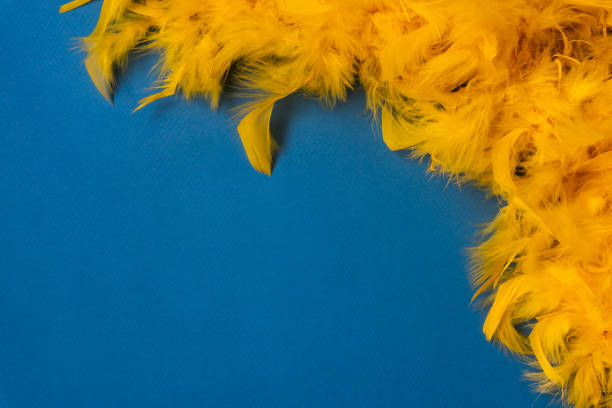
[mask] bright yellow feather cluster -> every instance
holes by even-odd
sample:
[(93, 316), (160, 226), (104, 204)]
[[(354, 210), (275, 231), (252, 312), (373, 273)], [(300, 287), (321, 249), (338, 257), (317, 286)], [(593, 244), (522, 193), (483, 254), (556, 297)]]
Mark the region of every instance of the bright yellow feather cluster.
[[(460, 182), (474, 181), (502, 199), (500, 214), (485, 230), (486, 239), (473, 253), (476, 295), (489, 310), (484, 326), (485, 335), (526, 358), (534, 368), (529, 374), (541, 391), (561, 394), (564, 400), (578, 407), (612, 407), (612, 150), (612, 32), (608, 29), (612, 0), (104, 0), (98, 26), (83, 42), (88, 54), (85, 64), (96, 86), (109, 100), (112, 96), (113, 74), (135, 47), (159, 52), (160, 91), (142, 100), (139, 108), (157, 99), (179, 93), (186, 97), (205, 97), (216, 107), (229, 71), (253, 99), (245, 108), (238, 130), (250, 162), (256, 170), (270, 174), (275, 146), (268, 127), (275, 102), (298, 90), (319, 97), (329, 105), (344, 99), (349, 89), (360, 85), (367, 94), (367, 105), (382, 128), (384, 140), (391, 149), (411, 149), (417, 157), (429, 156), (431, 168)], [(79, 0), (62, 7), (64, 12), (88, 1)]]

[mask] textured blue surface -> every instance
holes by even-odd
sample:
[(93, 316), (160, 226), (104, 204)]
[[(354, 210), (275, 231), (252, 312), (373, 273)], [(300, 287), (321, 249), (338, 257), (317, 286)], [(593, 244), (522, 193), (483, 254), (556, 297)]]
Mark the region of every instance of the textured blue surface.
[(0, 75), (3, 81), (0, 102), (0, 407), (514, 407), (546, 406), (547, 399), (530, 393), (528, 384), (520, 379), (521, 366), (485, 341), (481, 332), (482, 316), (468, 307), (471, 292), (466, 275), (465, 247), (473, 244), (478, 225), (493, 217), (497, 205), (469, 186), (462, 190), (425, 174), (425, 167), (389, 151), (372, 127), (359, 92), (332, 112), (311, 101), (292, 96), (275, 111), (275, 130), (284, 134), (284, 148), (271, 179), (251, 170), (228, 112), (229, 101), (215, 114), (202, 102), (163, 101), (134, 114), (129, 113), (151, 83), (152, 58), (133, 59), (116, 96), (116, 107), (109, 106), (89, 81), (73, 38), (87, 34), (94, 25), (99, 2), (60, 17), (55, 1), (28, 3), (3, 0), (0, 6)]

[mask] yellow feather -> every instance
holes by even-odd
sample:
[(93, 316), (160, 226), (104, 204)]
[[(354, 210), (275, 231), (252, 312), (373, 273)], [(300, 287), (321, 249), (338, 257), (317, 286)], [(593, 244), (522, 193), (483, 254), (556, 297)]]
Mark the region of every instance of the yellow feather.
[(393, 117), (392, 112), (385, 108), (382, 109), (381, 119), (382, 133), (383, 139), (387, 146), (391, 150), (398, 150), (410, 147), (410, 143), (402, 143), (401, 138), (406, 133), (402, 131), (401, 126), (397, 119)]
[(86, 57), (85, 62), (85, 66), (90, 77), (92, 81), (96, 88), (105, 99), (111, 104), (113, 104), (113, 98), (111, 81), (112, 79), (104, 71), (100, 64), (98, 64), (94, 55), (92, 53)]
[[(561, 385), (563, 384), (563, 379), (551, 365), (547, 357), (543, 344), (547, 339), (543, 338), (546, 333), (546, 324), (551, 325), (551, 323), (546, 320), (540, 320), (533, 328), (529, 336), (529, 339), (533, 352), (543, 371), (550, 380), (555, 383)], [(565, 326), (561, 328), (565, 334), (567, 330)], [(557, 323), (553, 326), (559, 326)]]
[(270, 123), (274, 102), (267, 101), (256, 107), (243, 118), (239, 124), (237, 129), (243, 144), (245, 151), (250, 162), (254, 169), (264, 174), (271, 175), (273, 155), (276, 145), (270, 133)]
[(491, 340), (504, 316), (508, 311), (513, 303), (517, 302), (517, 295), (521, 293), (519, 289), (520, 289), (524, 279), (516, 278), (500, 285), (496, 295), (495, 300), (487, 316), (483, 326), (483, 332), (488, 340)]
[(72, 10), (90, 2), (94, 0), (74, 0), (61, 6), (59, 10), (60, 13), (64, 13)]

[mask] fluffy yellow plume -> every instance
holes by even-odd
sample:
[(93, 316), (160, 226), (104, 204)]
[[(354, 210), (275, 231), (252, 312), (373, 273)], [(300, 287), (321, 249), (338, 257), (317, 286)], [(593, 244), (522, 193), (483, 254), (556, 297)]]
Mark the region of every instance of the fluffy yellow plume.
[[(500, 198), (502, 209), (484, 232), (484, 242), (473, 251), (475, 295), (489, 311), (484, 326), (485, 335), (527, 358), (532, 368), (529, 374), (542, 392), (557, 393), (576, 407), (612, 407), (612, 38), (609, 28), (612, 0), (105, 0), (96, 29), (84, 41), (87, 69), (100, 93), (111, 99), (114, 73), (133, 48), (155, 50), (160, 55), (160, 92), (142, 100), (140, 106), (178, 92), (186, 98), (205, 97), (215, 107), (230, 69), (255, 100), (245, 108), (238, 130), (251, 163), (259, 171), (270, 174), (274, 150), (268, 124), (276, 101), (298, 90), (319, 97), (329, 105), (344, 99), (350, 87), (361, 86), (367, 94), (367, 106), (382, 126), (384, 140), (391, 149), (409, 149), (418, 157), (429, 157), (432, 169), (461, 182), (476, 182)], [(79, 0), (62, 7), (64, 12), (88, 1)]]

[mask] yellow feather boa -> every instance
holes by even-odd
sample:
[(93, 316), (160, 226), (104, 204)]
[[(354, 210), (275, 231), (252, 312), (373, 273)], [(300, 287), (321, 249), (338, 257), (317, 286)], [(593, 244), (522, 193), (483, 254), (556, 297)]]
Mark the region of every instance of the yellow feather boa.
[[(270, 175), (275, 145), (268, 129), (274, 103), (297, 90), (315, 95), (331, 105), (345, 98), (349, 88), (359, 85), (366, 91), (368, 107), (381, 128), (389, 149), (409, 149), (418, 157), (429, 156), (431, 168), (460, 182), (476, 182), (501, 198), (504, 207), (486, 229), (486, 240), (473, 251), (475, 295), (489, 311), (484, 326), (485, 335), (524, 357), (534, 369), (528, 374), (541, 392), (557, 393), (576, 407), (612, 407), (612, 33), (608, 29), (612, 0), (104, 0), (97, 28), (82, 42), (87, 52), (86, 65), (95, 85), (108, 100), (112, 99), (113, 74), (135, 47), (159, 52), (159, 92), (142, 100), (139, 108), (160, 98), (179, 93), (186, 97), (206, 97), (215, 108), (230, 69), (253, 100), (244, 107), (238, 130), (250, 162), (256, 170)], [(65, 12), (89, 1), (77, 0), (60, 8)]]

